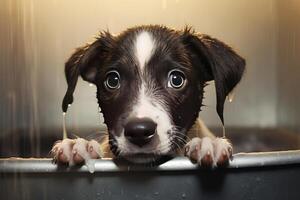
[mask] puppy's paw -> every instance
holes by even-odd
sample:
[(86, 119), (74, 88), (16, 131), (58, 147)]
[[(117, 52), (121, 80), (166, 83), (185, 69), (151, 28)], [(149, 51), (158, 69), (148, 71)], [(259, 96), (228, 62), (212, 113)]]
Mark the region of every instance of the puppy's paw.
[(201, 166), (210, 167), (214, 167), (224, 165), (228, 163), (229, 159), (233, 158), (232, 157), (232, 146), (230, 142), (226, 139), (222, 138), (218, 138), (212, 139), (208, 137), (203, 137), (205, 138), (194, 138), (189, 142), (186, 144), (185, 149), (185, 155), (193, 162), (199, 163)]
[(87, 164), (92, 159), (97, 159), (102, 157), (102, 153), (100, 144), (97, 141), (93, 140), (88, 141), (82, 138), (70, 139), (67, 138), (56, 142), (53, 147), (51, 151), (51, 154), (55, 163), (58, 163), (69, 164), (69, 166), (72, 166), (76, 164), (80, 164), (85, 162)]

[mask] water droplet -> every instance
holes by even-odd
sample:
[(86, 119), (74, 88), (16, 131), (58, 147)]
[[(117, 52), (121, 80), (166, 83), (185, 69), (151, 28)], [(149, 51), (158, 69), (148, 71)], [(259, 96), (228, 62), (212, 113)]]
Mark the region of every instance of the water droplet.
[(86, 165), (90, 173), (94, 173), (95, 171), (95, 160), (91, 159), (87, 160), (85, 160)]
[(63, 139), (66, 139), (67, 137), (66, 123), (66, 112), (63, 112)]
[(223, 138), (226, 138), (226, 132), (224, 124), (223, 126), (223, 130), (222, 128), (223, 132)]
[(231, 91), (228, 95), (228, 101), (231, 103), (233, 101), (234, 97), (234, 91)]
[(186, 194), (184, 193), (180, 196), (182, 196), (182, 198), (186, 198)]
[(158, 195), (159, 195), (159, 192), (156, 192), (153, 194)]

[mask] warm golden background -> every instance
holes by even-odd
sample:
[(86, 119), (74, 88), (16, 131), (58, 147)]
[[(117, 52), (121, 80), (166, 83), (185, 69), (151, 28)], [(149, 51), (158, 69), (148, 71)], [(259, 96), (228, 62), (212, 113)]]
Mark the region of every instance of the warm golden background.
[[(187, 25), (191, 25), (198, 31), (220, 39), (232, 46), (247, 59), (247, 71), (242, 82), (237, 88), (234, 103), (226, 103), (225, 118), (227, 126), (236, 127), (283, 127), (293, 130), (299, 130), (300, 74), (299, 58), (300, 46), (300, 0), (179, 0), (174, 1), (168, 0), (113, 0), (107, 1), (89, 0), (1, 0), (0, 6), (0, 138), (15, 132), (31, 135), (37, 141), (45, 128), (61, 127), (61, 101), (66, 89), (66, 85), (63, 72), (64, 63), (74, 48), (92, 40), (99, 30), (109, 30), (113, 33), (117, 33), (129, 27), (144, 24), (161, 24), (180, 29)], [(99, 119), (98, 109), (94, 87), (89, 87), (87, 83), (80, 81), (75, 94), (75, 101), (68, 114), (68, 129), (78, 130), (82, 127), (94, 127), (102, 124), (102, 118)], [(206, 107), (200, 115), (209, 126), (221, 126), (215, 110), (214, 88), (210, 85), (207, 89)], [(58, 136), (62, 133), (52, 133)]]

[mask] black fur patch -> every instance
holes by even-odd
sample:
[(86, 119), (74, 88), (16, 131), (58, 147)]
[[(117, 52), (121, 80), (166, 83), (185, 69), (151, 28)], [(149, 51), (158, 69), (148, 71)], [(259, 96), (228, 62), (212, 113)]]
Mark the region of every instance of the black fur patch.
[[(65, 68), (68, 87), (63, 103), (63, 111), (66, 112), (68, 106), (73, 100), (73, 94), (79, 74), (85, 80), (96, 84), (97, 88), (97, 99), (104, 116), (105, 122), (108, 128), (111, 140), (110, 141), (112, 150), (116, 155), (118, 151), (114, 137), (119, 136), (122, 129), (126, 123), (133, 106), (137, 103), (138, 93), (141, 83), (145, 83), (146, 89), (151, 88), (153, 95), (161, 100), (165, 109), (169, 112), (173, 126), (182, 133), (186, 133), (193, 124), (198, 116), (202, 104), (203, 94), (203, 89), (207, 81), (215, 80), (217, 99), (217, 111), (223, 123), (223, 109), (225, 98), (241, 79), (245, 66), (245, 61), (228, 46), (218, 40), (205, 35), (195, 33), (189, 29), (181, 31), (176, 31), (163, 26), (150, 25), (135, 27), (127, 30), (116, 36), (113, 36), (107, 32), (101, 33), (97, 39), (93, 43), (77, 49), (67, 62)], [(142, 31), (149, 32), (155, 41), (155, 50), (144, 68), (144, 72), (141, 72), (134, 54), (134, 47), (136, 36)], [(181, 89), (177, 90), (167, 87), (168, 74), (171, 69), (180, 69), (186, 76), (186, 85)], [(117, 70), (120, 74), (120, 89), (113, 91), (107, 90), (104, 85), (106, 74), (109, 70)], [(183, 137), (182, 134), (177, 137)]]

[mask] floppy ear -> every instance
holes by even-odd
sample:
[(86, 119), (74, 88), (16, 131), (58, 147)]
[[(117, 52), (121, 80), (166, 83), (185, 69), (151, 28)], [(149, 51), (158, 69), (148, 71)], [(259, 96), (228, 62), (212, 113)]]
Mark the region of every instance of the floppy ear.
[(187, 29), (184, 33), (184, 42), (190, 53), (194, 65), (200, 65), (196, 67), (201, 67), (200, 71), (204, 78), (204, 82), (214, 80), (215, 84), (217, 104), (216, 106), (217, 112), (223, 124), (224, 124), (224, 120), (223, 115), (224, 104), (226, 97), (233, 89), (237, 85), (241, 79), (245, 68), (245, 60), (240, 56), (231, 48), (222, 42), (218, 40), (207, 35), (201, 34), (192, 33)]
[(93, 43), (86, 45), (76, 49), (75, 51), (67, 61), (65, 64), (65, 74), (68, 86), (67, 91), (65, 95), (63, 100), (62, 107), (63, 112), (66, 112), (69, 104), (73, 103), (73, 95), (77, 82), (79, 76), (83, 77), (83, 80), (87, 81), (91, 83), (95, 83), (96, 75), (99, 68), (103, 63), (107, 57), (109, 53), (109, 49), (111, 49), (113, 44), (113, 36), (107, 32), (102, 32), (96, 39)]

